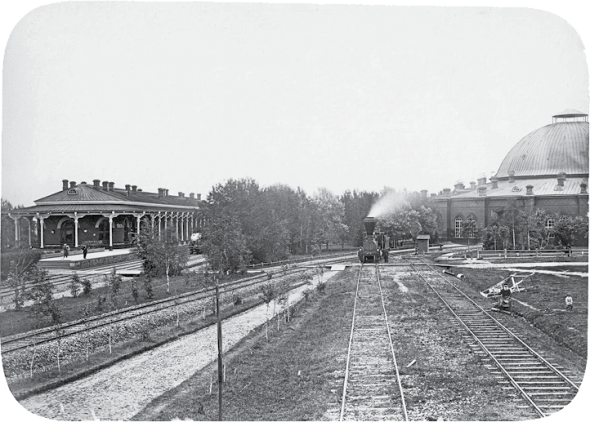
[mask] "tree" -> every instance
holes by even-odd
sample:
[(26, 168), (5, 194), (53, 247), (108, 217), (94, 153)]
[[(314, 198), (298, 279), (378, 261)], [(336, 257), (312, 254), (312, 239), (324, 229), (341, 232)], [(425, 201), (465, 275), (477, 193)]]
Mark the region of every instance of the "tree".
[(41, 327), (44, 316), (51, 315), (52, 311), (53, 292), (54, 286), (49, 280), (47, 271), (36, 267), (35, 267), (30, 271), (29, 276), (30, 285), (25, 294), (25, 298), (32, 301), (33, 303), (30, 308), (32, 316), (36, 318), (37, 322), (36, 325)]
[(70, 286), (69, 284), (71, 294), (73, 298), (77, 297), (80, 290), (81, 281), (80, 278), (76, 272), (74, 272), (70, 278)]
[(328, 250), (330, 243), (339, 243), (348, 231), (348, 227), (343, 223), (344, 215), (344, 204), (338, 200), (336, 196), (326, 188), (319, 188), (313, 199), (317, 208), (316, 216), (317, 226), (317, 230), (316, 234), (318, 243), (325, 243)]
[(239, 224), (234, 216), (230, 214), (223, 214), (219, 215), (211, 215), (206, 226), (203, 229), (202, 245), (203, 253), (208, 263), (213, 271), (223, 274), (239, 272), (245, 263), (249, 262), (251, 258), (250, 251), (246, 245), (246, 239), (242, 232)]
[(463, 222), (462, 229), (462, 234), (463, 236), (464, 234), (467, 239), (468, 251), (469, 249), (470, 243), (470, 239), (473, 238), (477, 238), (478, 234), (478, 228), (476, 220), (471, 216), (470, 216)]
[(570, 247), (574, 244), (577, 238), (584, 235), (583, 232), (587, 226), (587, 217), (575, 217), (565, 214), (556, 214), (554, 222), (554, 231), (556, 239), (562, 247)]
[(155, 277), (165, 275), (166, 277), (167, 293), (170, 294), (170, 276), (180, 275), (185, 267), (188, 259), (188, 250), (180, 245), (176, 233), (173, 229), (169, 228), (163, 232), (161, 236), (156, 230), (152, 230), (150, 225), (144, 224), (136, 241), (137, 251), (137, 255), (141, 259), (145, 273)]

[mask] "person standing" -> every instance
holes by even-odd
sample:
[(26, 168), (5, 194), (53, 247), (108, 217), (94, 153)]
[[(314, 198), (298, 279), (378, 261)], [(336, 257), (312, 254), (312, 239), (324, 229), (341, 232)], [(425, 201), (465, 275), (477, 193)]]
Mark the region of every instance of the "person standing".
[(68, 258), (69, 254), (69, 246), (65, 243), (64, 242), (63, 251), (63, 255), (62, 260), (66, 258)]
[(82, 245), (83, 259), (86, 259), (87, 253), (87, 247), (86, 245)]
[(573, 298), (568, 294), (565, 299), (566, 305), (566, 310), (571, 312), (573, 309)]

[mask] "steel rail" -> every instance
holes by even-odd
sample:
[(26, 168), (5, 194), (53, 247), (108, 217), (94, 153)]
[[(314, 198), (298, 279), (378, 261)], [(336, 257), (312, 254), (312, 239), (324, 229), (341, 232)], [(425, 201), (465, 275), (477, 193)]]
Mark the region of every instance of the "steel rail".
[(350, 361), (355, 321), (358, 295), (358, 293), (363, 265), (362, 262), (358, 272), (357, 283), (355, 294), (355, 299), (353, 307), (353, 311), (351, 329), (347, 357), (345, 372), (345, 377), (343, 386), (343, 390), (341, 402), (341, 409), (339, 421), (343, 421), (344, 411), (346, 403), (346, 393), (348, 384), (349, 370)]
[[(570, 394), (574, 394), (580, 389), (577, 385), (545, 359), (510, 330), (469, 297), (460, 289), (432, 268), (430, 264), (426, 263), (430, 270), (443, 280), (445, 284), (451, 286), (483, 315), (493, 322), (497, 328), (500, 328), (504, 333), (508, 334), (510, 339), (520, 345), (526, 351), (530, 353), (532, 358), (560, 377), (562, 382), (564, 381), (576, 390)], [(548, 415), (540, 409), (529, 394), (524, 391), (519, 384), (496, 358), (493, 353), (489, 350), (472, 330), (468, 327), (460, 316), (456, 314), (448, 303), (428, 281), (424, 277), (420, 272), (416, 271), (418, 274), (433, 291), (459, 321), (470, 335), (474, 338), (483, 350), (495, 363), (509, 381), (524, 398), (530, 403), (534, 410), (542, 416)], [(415, 270), (417, 269), (410, 263), (409, 265)]]
[(452, 283), (449, 283), (447, 279), (434, 270), (428, 263), (425, 263), (434, 273), (455, 289), (489, 318), (496, 323), (498, 327), (502, 329), (518, 342), (555, 373), (564, 379), (569, 384), (579, 392), (579, 387), (565, 375), (556, 368), (548, 361), (540, 355), (531, 347), (510, 330), (483, 308)]
[(399, 389), (402, 402), (402, 406), (404, 413), (405, 421), (409, 421), (408, 417), (405, 400), (397, 363), (394, 349), (392, 339), (390, 328), (389, 326), (387, 312), (385, 306), (383, 292), (380, 279), (379, 267), (376, 263), (376, 270), (377, 280), (380, 292), (381, 300), (389, 341), (389, 343), (393, 359), (394, 366)]
[[(124, 321), (167, 309), (180, 305), (212, 297), (215, 288), (208, 288), (193, 292), (188, 292), (178, 296), (162, 299), (156, 302), (147, 303), (101, 315), (94, 316), (83, 321), (79, 320), (60, 325), (60, 330), (76, 327), (81, 327), (81, 329), (62, 334), (59, 338), (67, 337), (73, 335), (83, 332), (99, 328), (115, 323)], [(6, 348), (7, 345), (54, 332), (56, 328), (53, 326), (30, 333), (25, 333), (21, 336), (4, 339), (2, 341), (3, 353), (9, 353), (41, 344), (57, 340), (57, 337), (44, 338), (10, 349)], [(245, 288), (258, 284), (266, 275), (262, 274), (244, 280), (240, 280), (224, 284), (221, 293), (228, 293), (234, 290)], [(305, 269), (297, 268), (288, 274), (294, 274), (305, 271)], [(86, 323), (97, 321), (99, 322), (87, 328)], [(147, 312), (140, 311), (147, 308)], [(183, 301), (177, 301), (180, 299), (187, 299)], [(140, 313), (132, 314), (137, 311)]]
[(498, 368), (502, 371), (509, 381), (529, 403), (540, 416), (543, 417), (547, 416), (536, 404), (532, 399), (520, 386), (506, 370), (503, 366), (486, 347), (472, 330), (467, 326), (463, 320), (452, 308), (448, 303), (436, 290), (414, 267), (411, 263), (410, 265), (438, 297), (448, 309), (459, 321), (467, 332), (476, 340), (479, 345), (495, 363)]

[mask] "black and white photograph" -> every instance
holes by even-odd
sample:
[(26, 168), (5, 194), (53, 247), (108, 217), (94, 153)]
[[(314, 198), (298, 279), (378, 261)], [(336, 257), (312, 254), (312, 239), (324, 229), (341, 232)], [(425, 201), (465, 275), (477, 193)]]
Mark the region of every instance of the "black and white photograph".
[(483, 421), (580, 420), (589, 409), (590, 388), (584, 380), (588, 350), (589, 114), (588, 10), (577, 2), (418, 2), (370, 1), (348, 2), (90, 1), (48, 2), (28, 0), (0, 6), (0, 37), (3, 42), (2, 83), (0, 298), (0, 417), (7, 421), (215, 421)]

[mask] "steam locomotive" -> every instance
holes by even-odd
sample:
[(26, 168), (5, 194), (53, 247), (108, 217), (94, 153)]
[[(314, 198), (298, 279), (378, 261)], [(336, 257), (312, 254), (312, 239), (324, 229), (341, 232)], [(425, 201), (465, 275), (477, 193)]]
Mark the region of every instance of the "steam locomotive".
[(376, 220), (374, 217), (366, 217), (363, 221), (365, 226), (366, 234), (363, 241), (363, 247), (358, 252), (358, 257), (361, 263), (378, 263), (382, 259), (386, 262), (388, 262), (388, 250), (387, 248), (389, 241), (388, 237), (383, 233), (375, 232)]

